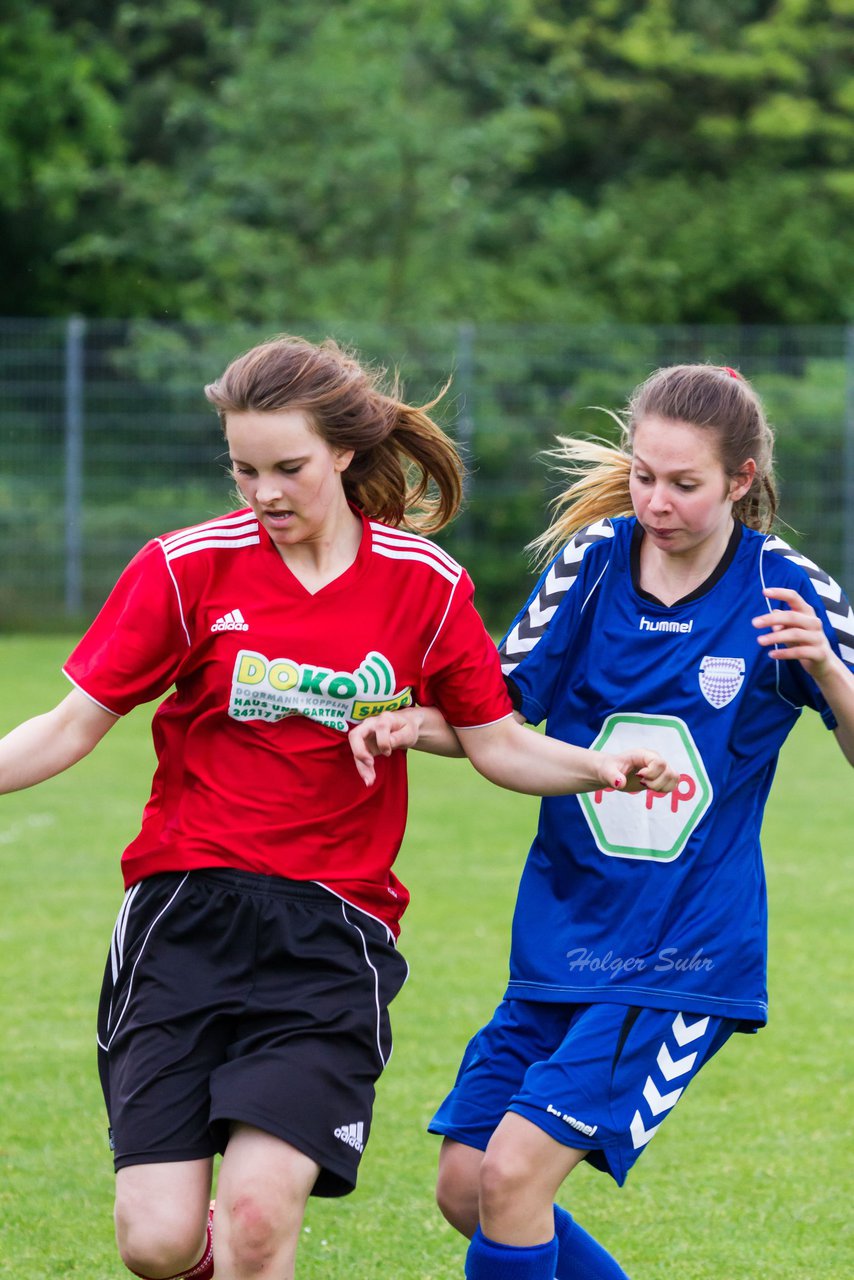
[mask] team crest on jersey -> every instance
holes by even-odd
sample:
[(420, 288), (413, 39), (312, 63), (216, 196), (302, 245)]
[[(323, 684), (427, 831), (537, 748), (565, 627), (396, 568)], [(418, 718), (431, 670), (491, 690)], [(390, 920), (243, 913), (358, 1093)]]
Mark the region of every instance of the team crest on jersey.
[(743, 658), (727, 657), (720, 657), (705, 655), (701, 662), (699, 670), (699, 683), (701, 691), (708, 702), (717, 709), (726, 705), (732, 701), (741, 689), (744, 680), (745, 664)]
[(242, 650), (236, 655), (228, 715), (239, 720), (260, 720), (275, 722), (288, 716), (300, 714), (346, 734), (351, 725), (387, 710), (396, 710), (412, 704), (411, 687), (398, 688), (394, 669), (388, 659), (377, 651), (370, 652), (355, 671), (349, 672), (294, 661), (287, 658), (270, 659), (258, 652)]

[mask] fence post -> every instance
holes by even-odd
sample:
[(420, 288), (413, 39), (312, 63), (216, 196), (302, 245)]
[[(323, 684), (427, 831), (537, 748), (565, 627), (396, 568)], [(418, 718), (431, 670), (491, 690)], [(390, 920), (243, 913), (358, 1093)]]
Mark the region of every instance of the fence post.
[(845, 407), (843, 428), (845, 433), (843, 462), (844, 474), (842, 491), (843, 511), (843, 545), (842, 554), (843, 576), (842, 584), (850, 598), (854, 599), (854, 324), (846, 327), (845, 348)]
[(65, 495), (64, 522), (65, 544), (65, 610), (67, 615), (78, 615), (82, 609), (82, 504), (83, 484), (84, 380), (85, 320), (78, 316), (70, 316), (66, 325), (65, 348)]

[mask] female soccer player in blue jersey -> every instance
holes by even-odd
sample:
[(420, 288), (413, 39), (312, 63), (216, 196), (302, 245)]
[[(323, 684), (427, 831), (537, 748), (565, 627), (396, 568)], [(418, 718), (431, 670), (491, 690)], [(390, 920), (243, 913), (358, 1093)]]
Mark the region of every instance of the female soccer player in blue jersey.
[[(617, 1280), (626, 1273), (553, 1199), (564, 1178), (584, 1159), (620, 1183), (698, 1071), (736, 1030), (754, 1030), (766, 1022), (766, 896), (758, 833), (779, 750), (805, 705), (818, 711), (854, 765), (854, 613), (837, 583), (771, 531), (776, 508), (770, 429), (754, 389), (731, 369), (689, 365), (660, 369), (636, 390), (627, 408), (622, 447), (561, 439), (559, 455), (572, 479), (551, 526), (534, 545), (555, 554), (500, 647), (504, 672), (518, 716), (565, 740), (610, 750), (630, 737), (653, 746), (680, 772), (672, 795), (599, 793), (544, 799), (514, 915), (509, 986), (493, 1018), (468, 1045), (455, 1086), (429, 1127), (443, 1136), (437, 1197), (445, 1217), (472, 1241), (465, 1261), (468, 1280)], [(415, 708), (353, 732), (353, 748), (363, 778), (370, 780), (377, 755), (408, 744), (430, 749), (442, 736), (435, 711)]]

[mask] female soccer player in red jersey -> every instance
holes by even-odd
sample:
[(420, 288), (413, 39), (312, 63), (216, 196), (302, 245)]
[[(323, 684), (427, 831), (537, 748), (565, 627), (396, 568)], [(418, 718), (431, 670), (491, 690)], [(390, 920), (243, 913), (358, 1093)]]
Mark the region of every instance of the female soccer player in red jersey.
[[(19, 726), (0, 742), (0, 791), (26, 788), (69, 767), (91, 750), (121, 716), (140, 703), (163, 697), (152, 719), (157, 767), (139, 833), (122, 855), (126, 895), (110, 943), (99, 1015), (100, 1064), (116, 1170), (116, 1229), (121, 1256), (130, 1270), (143, 1277), (211, 1277), (215, 1244), (217, 1280), (291, 1276), (307, 1196), (349, 1193), (369, 1134), (375, 1084), (392, 1049), (387, 1007), (407, 976), (394, 939), (409, 895), (392, 872), (406, 817), (405, 756), (388, 760), (374, 788), (365, 789), (352, 760), (346, 733), (363, 719), (417, 702), (436, 706), (449, 724), (465, 730), (466, 749), (477, 769), (501, 785), (538, 795), (608, 788), (671, 790), (677, 778), (654, 750), (592, 752), (526, 732), (514, 719), (495, 650), (474, 608), (470, 578), (450, 556), (422, 535), (446, 524), (460, 504), (462, 466), (451, 442), (423, 410), (409, 406), (338, 346), (279, 337), (241, 356), (205, 392), (221, 417), (237, 485), (247, 505), (218, 518), (153, 539), (131, 562), (64, 669), (74, 688), (56, 708)], [(208, 1209), (215, 1153), (221, 1152), (214, 1233)]]

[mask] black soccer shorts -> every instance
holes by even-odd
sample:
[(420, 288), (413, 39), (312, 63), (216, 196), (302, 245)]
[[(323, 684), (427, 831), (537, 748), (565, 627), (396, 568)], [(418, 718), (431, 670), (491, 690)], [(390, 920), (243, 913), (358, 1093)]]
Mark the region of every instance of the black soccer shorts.
[(345, 1195), (355, 1186), (359, 1162), (369, 1136), (375, 1086), (392, 1048), (388, 1006), (407, 978), (407, 967), (385, 925), (316, 884), (236, 871), (215, 869), (154, 875), (128, 890), (115, 925), (105, 972), (98, 1018), (99, 1065), (116, 1166), (199, 1159), (224, 1151), (232, 1122), (244, 1122), (287, 1141), (322, 1166), (313, 1194)]

